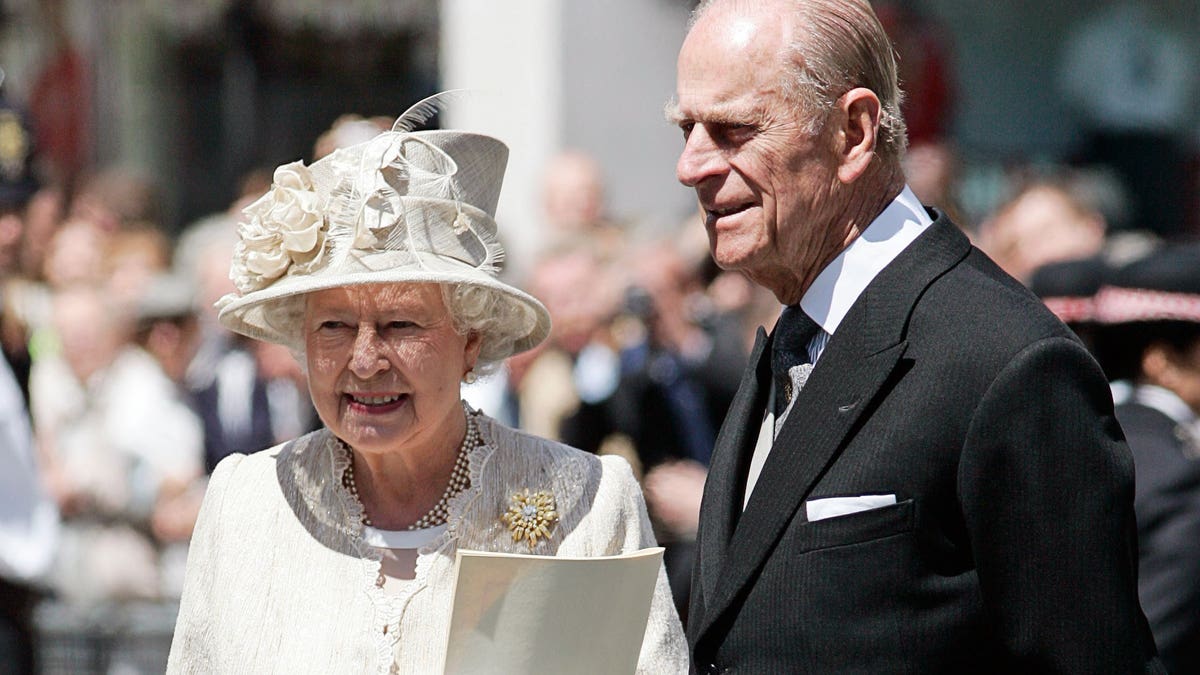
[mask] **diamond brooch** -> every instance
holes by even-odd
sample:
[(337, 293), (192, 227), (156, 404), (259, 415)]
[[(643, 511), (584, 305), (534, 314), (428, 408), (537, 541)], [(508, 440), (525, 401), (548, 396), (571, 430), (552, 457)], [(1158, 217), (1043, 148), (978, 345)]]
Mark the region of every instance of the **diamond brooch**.
[(512, 496), (509, 509), (500, 517), (508, 526), (514, 543), (525, 539), (531, 549), (541, 539), (549, 539), (550, 529), (558, 519), (554, 497), (549, 491), (531, 492), (526, 488), (522, 493), (517, 493)]

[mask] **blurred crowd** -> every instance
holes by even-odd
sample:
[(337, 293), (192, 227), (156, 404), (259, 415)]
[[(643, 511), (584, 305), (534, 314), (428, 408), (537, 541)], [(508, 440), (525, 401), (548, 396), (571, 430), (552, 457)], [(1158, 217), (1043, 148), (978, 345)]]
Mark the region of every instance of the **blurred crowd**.
[[(55, 563), (46, 577), (56, 596), (73, 601), (169, 597), (179, 591), (186, 544), (204, 488), (203, 477), (225, 453), (263, 448), (306, 431), (315, 423), (303, 390), (303, 377), (289, 353), (235, 338), (216, 326), (214, 301), (232, 288), (227, 272), (237, 232), (233, 215), (218, 214), (191, 227), (174, 243), (157, 217), (156, 185), (143, 177), (116, 169), (97, 173), (69, 195), (56, 186), (6, 185), (0, 263), (0, 335), (5, 355), (30, 413), (34, 444), (44, 486), (62, 514), (62, 531)], [(249, 181), (249, 195), (266, 189), (263, 183)]]
[[(241, 209), (267, 190), (269, 175), (248, 174), (227, 208), (172, 234), (160, 219), (159, 187), (147, 177), (116, 169), (96, 172), (70, 188), (32, 181), (32, 156), (7, 150), (29, 133), (21, 112), (6, 102), (0, 111), (0, 338), (16, 403), (0, 411), (7, 426), (23, 415), (40, 489), (28, 502), (54, 504), (61, 522), (52, 556), (22, 572), (0, 552), (0, 578), (9, 599), (20, 586), (69, 603), (176, 598), (180, 590), (187, 543), (211, 468), (230, 452), (253, 452), (302, 434), (319, 423), (310, 407), (303, 373), (286, 349), (238, 337), (218, 327), (213, 303), (233, 287), (227, 276)], [(908, 12), (909, 3), (881, 3), (880, 15), (897, 34), (912, 136), (906, 171), (922, 202), (947, 211), (998, 265), (1034, 290), (1087, 341), (1113, 383), (1114, 399), (1137, 463), (1143, 603), (1161, 644), (1172, 650), (1183, 636), (1200, 645), (1200, 380), (1200, 245), (1192, 244), (1200, 180), (1172, 164), (1169, 204), (1142, 183), (1158, 162), (1188, 163), (1186, 148), (1174, 142), (1169, 155), (1153, 150), (1165, 138), (1145, 125), (1121, 132), (1098, 128), (1077, 166), (1012, 165), (1004, 176), (1004, 200), (974, 219), (961, 202), (962, 167), (949, 136), (954, 105), (949, 46), (929, 20)], [(465, 389), (469, 402), (505, 423), (594, 452), (623, 454), (640, 475), (684, 621), (694, 535), (709, 456), (759, 327), (770, 330), (781, 306), (765, 290), (713, 265), (702, 223), (689, 218), (667, 233), (606, 212), (603, 169), (585, 153), (566, 150), (546, 165), (542, 208), (547, 229), (526, 278), (511, 280), (544, 301), (554, 320), (549, 340)], [(347, 115), (315, 142), (313, 159), (372, 136), (386, 121)]]

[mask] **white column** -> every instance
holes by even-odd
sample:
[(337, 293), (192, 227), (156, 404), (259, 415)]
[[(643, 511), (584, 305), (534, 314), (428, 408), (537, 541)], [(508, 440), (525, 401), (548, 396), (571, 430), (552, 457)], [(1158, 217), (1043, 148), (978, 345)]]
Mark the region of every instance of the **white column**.
[(443, 89), (466, 88), (476, 93), (454, 103), (444, 116), (444, 126), (488, 133), (508, 143), (510, 150), (508, 167), (496, 216), (512, 273), (521, 274), (540, 241), (540, 176), (546, 160), (560, 147), (562, 123), (560, 34), (562, 6), (559, 0), (441, 0), (441, 48), (440, 65)]
[(608, 205), (610, 214), (642, 229), (650, 228), (662, 235), (679, 226), (680, 219), (696, 210), (694, 193), (680, 185), (675, 177), (675, 164), (682, 147), (682, 133), (664, 120), (663, 107), (675, 94), (676, 59), (685, 34), (690, 4), (682, 0), (607, 0), (603, 2), (567, 0), (565, 10), (563, 52), (566, 58), (562, 105), (565, 143), (595, 156), (603, 167), (608, 188)]
[(678, 132), (663, 121), (662, 108), (675, 90), (675, 59), (683, 37), (690, 3), (678, 0), (441, 0), (441, 72), (443, 88), (467, 87), (488, 93), (454, 106), (446, 118), (448, 125), (492, 133), (511, 145), (509, 166), (497, 216), (514, 267), (523, 270), (543, 237), (540, 187), (542, 172), (548, 159), (561, 149), (574, 148), (588, 152), (598, 159), (608, 184), (607, 208), (617, 219), (673, 225), (692, 208), (693, 198), (674, 178), (674, 164), (682, 143)]

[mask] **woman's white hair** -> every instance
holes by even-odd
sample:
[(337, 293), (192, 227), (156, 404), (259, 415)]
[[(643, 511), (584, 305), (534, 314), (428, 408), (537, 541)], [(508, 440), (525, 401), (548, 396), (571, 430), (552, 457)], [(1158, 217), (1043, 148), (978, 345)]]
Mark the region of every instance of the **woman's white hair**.
[(514, 352), (514, 344), (517, 339), (529, 334), (537, 322), (537, 318), (530, 309), (523, 304), (511, 302), (501, 292), (487, 287), (470, 284), (441, 284), (442, 295), (455, 329), (461, 335), (478, 334), (481, 339), (480, 352), (474, 369), (478, 374), (493, 371), (497, 365)]

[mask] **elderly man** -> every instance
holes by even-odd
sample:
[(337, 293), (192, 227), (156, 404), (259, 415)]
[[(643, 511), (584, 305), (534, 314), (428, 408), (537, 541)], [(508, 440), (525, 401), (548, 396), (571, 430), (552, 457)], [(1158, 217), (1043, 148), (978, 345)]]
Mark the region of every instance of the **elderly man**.
[(975, 249), (946, 217), (923, 208), (905, 185), (900, 166), (905, 140), (895, 63), (886, 36), (865, 0), (718, 0), (703, 3), (678, 57), (678, 99), (669, 112), (685, 135), (677, 177), (696, 191), (714, 255), (721, 267), (741, 270), (787, 305), (770, 338), (761, 334), (715, 448), (702, 510), (688, 632), (699, 672), (1140, 672), (1161, 670), (1137, 597), (1133, 470), (1103, 375), (1081, 344), (1038, 300)]

